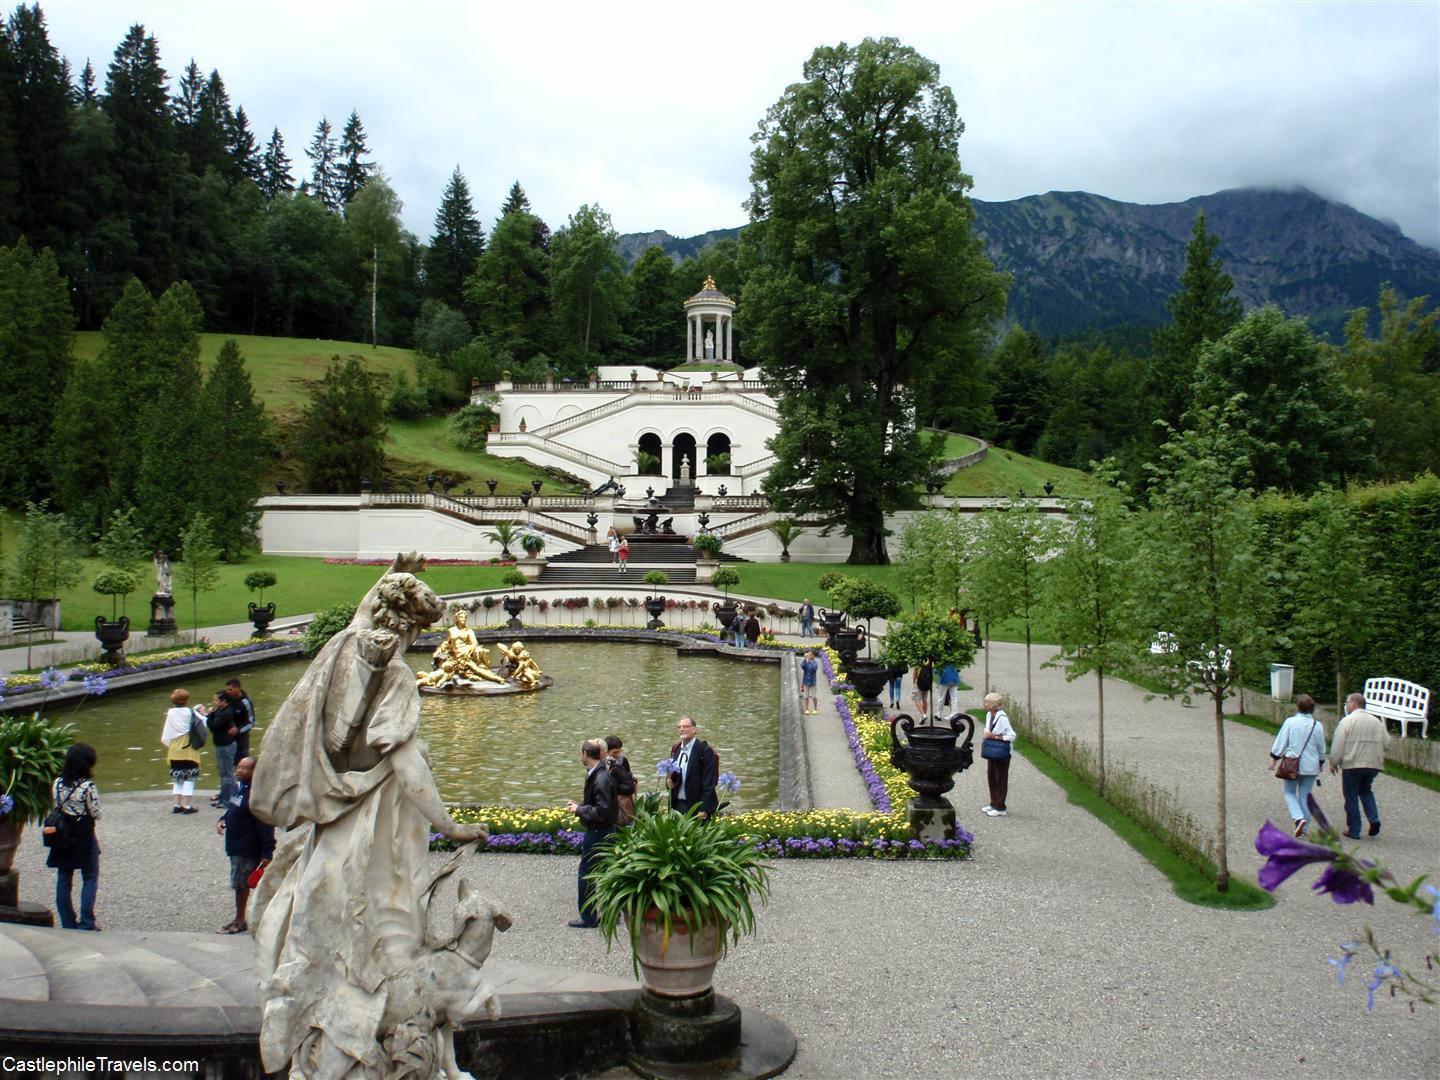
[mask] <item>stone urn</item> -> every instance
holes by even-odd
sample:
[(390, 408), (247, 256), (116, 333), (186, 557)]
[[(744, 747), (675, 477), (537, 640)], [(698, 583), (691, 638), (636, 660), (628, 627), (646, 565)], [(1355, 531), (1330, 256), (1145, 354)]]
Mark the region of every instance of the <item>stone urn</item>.
[(866, 634), (863, 626), (840, 627), (829, 634), (828, 646), (838, 653), (848, 673), (856, 663), (858, 651), (866, 646)]
[(107, 621), (101, 616), (97, 616), (95, 622), (95, 635), (103, 647), (102, 662), (115, 666), (124, 665), (124, 644), (128, 640), (130, 623), (128, 617), (122, 615), (118, 621)]
[(729, 630), (737, 615), (737, 606), (728, 600), (723, 603), (715, 603), (711, 608), (719, 621), (722, 628)]
[(644, 607), (651, 617), (650, 621), (646, 625), (646, 629), (657, 630), (663, 627), (661, 616), (666, 609), (666, 599), (662, 596), (651, 597), (646, 595), (644, 602)]
[(264, 638), (269, 636), (271, 632), (269, 626), (276, 614), (276, 606), (273, 601), (261, 607), (252, 601), (248, 607), (249, 617), (254, 627), (254, 636), (258, 638)]
[(520, 629), (522, 624), (518, 616), (527, 603), (523, 596), (507, 596), (502, 599), (502, 607), (510, 618), (506, 624), (507, 629)]
[(845, 678), (861, 696), (860, 709), (865, 712), (879, 716), (884, 710), (878, 697), (884, 690), (891, 676), (891, 668), (887, 665), (873, 660), (854, 660), (845, 663)]
[(827, 647), (835, 648), (833, 637), (835, 632), (846, 625), (846, 617), (843, 612), (831, 611), (821, 608), (818, 613), (818, 621), (827, 638)]
[(17, 812), (0, 817), (0, 874), (8, 874), (13, 867), (14, 857), (20, 842), (24, 824), (18, 820)]
[[(975, 731), (975, 721), (966, 714), (958, 713), (950, 718), (948, 725), (916, 725), (908, 715), (900, 714), (892, 719), (890, 762), (907, 773), (909, 786), (919, 795), (906, 803), (910, 837), (916, 840), (953, 840), (956, 836), (956, 816), (954, 807), (943, 795), (954, 787), (954, 775), (969, 768), (973, 761), (972, 741)], [(905, 742), (900, 741), (896, 726), (905, 733)], [(958, 742), (963, 730), (964, 742)]]

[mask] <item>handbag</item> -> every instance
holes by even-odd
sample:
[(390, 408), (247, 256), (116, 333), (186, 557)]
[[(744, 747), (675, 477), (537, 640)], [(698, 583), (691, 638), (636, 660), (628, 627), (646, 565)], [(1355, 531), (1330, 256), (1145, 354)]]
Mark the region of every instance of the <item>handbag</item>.
[(1011, 744), (1005, 739), (983, 739), (981, 746), (981, 755), (983, 759), (992, 760), (1008, 760), (1011, 756)]
[(205, 746), (209, 732), (207, 723), (191, 708), (191, 722), (189, 734), (189, 744), (192, 749), (200, 749)]
[(45, 847), (61, 850), (68, 850), (78, 842), (84, 830), (84, 819), (71, 816), (63, 812), (57, 786), (54, 806), (44, 819), (41, 830), (42, 842)]
[(1306, 737), (1299, 755), (1286, 755), (1280, 758), (1275, 769), (1275, 777), (1282, 780), (1298, 780), (1300, 756), (1304, 751), (1313, 735), (1314, 729), (1317, 722), (1312, 719), (1312, 726)]

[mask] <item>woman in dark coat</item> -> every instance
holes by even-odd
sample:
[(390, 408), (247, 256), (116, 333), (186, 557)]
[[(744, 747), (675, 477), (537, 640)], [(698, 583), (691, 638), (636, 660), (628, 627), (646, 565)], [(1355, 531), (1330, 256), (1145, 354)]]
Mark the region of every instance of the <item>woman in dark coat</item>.
[(744, 635), (750, 649), (756, 647), (761, 634), (761, 627), (754, 609), (751, 609), (744, 625)]
[[(74, 820), (66, 825), (73, 838), (69, 844), (50, 847), (46, 866), (57, 870), (56, 905), (62, 928), (95, 931), (100, 929), (95, 920), (94, 908), (98, 883), (98, 863), (100, 852), (95, 832), (95, 823), (100, 815), (98, 792), (93, 780), (93, 769), (97, 759), (96, 751), (89, 744), (75, 743), (68, 751), (60, 776), (52, 783), (52, 801), (67, 818)], [(81, 905), (78, 921), (72, 899), (73, 877), (76, 869), (82, 874)]]

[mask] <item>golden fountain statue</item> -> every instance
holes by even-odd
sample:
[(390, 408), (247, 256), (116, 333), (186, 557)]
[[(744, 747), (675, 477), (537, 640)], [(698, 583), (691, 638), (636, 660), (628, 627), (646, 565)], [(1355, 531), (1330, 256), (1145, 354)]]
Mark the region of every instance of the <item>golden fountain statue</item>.
[(503, 674), (492, 668), (489, 650), (480, 644), (473, 629), (469, 627), (465, 609), (457, 604), (452, 613), (452, 623), (444, 639), (432, 654), (432, 671), (417, 673), (417, 683), (422, 692), (437, 693), (488, 694), (537, 690), (552, 685), (553, 681), (543, 675), (534, 659), (519, 640), (509, 647), (500, 642), (496, 647), (508, 663), (509, 671)]

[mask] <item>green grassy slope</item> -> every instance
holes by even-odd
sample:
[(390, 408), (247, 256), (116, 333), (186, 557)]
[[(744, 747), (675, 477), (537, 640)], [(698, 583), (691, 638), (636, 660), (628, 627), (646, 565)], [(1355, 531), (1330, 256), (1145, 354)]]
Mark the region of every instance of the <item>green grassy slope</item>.
[(1029, 496), (1043, 495), (1043, 485), (1048, 480), (1054, 484), (1056, 498), (1088, 495), (1095, 490), (1095, 482), (1085, 474), (1077, 470), (1051, 464), (1010, 451), (992, 447), (984, 459), (976, 464), (960, 470), (948, 479), (943, 490), (946, 495), (976, 497), (1011, 496), (1022, 490)]

